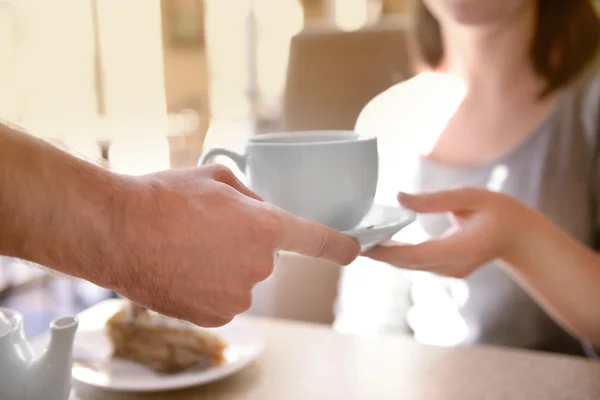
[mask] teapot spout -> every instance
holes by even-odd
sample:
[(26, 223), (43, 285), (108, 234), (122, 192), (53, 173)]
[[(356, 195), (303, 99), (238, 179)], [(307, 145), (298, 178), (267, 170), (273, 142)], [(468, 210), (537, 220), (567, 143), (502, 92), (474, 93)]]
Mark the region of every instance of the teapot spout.
[(35, 360), (30, 369), (30, 373), (26, 399), (31, 400), (53, 399), (62, 400), (68, 400), (71, 389), (72, 357), (72, 352), (74, 337), (79, 323), (77, 317), (63, 317), (51, 322), (50, 341), (45, 353)]
[[(47, 358), (55, 353), (62, 355), (68, 353), (69, 357), (71, 357), (74, 338), (79, 323), (77, 317), (65, 317), (54, 320), (50, 325), (51, 335), (50, 341), (45, 357)], [(58, 361), (58, 359), (53, 360), (50, 358), (49, 362)]]

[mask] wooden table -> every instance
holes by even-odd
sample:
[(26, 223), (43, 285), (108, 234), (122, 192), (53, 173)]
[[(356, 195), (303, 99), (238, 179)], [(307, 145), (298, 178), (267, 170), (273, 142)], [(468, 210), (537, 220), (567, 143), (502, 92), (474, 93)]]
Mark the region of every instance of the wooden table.
[(234, 376), (212, 384), (177, 392), (148, 394), (121, 394), (88, 389), (77, 392), (80, 400), (108, 400), (209, 399), (213, 400), (246, 399), (262, 400), (348, 399), (461, 399), (600, 399), (600, 362), (578, 358), (484, 347), (462, 348), (437, 348), (418, 344), (410, 338), (397, 336), (353, 336), (336, 334), (326, 326), (251, 317), (246, 317), (266, 334), (268, 348), (256, 362)]

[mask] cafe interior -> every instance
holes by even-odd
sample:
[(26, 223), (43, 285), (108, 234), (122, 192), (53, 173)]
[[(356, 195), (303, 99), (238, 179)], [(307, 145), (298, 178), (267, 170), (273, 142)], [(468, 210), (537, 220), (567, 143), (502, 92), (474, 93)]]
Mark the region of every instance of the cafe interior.
[[(203, 152), (218, 147), (240, 152), (251, 137), (276, 132), (353, 130), (362, 109), (379, 94), (416, 76), (420, 67), (413, 40), (415, 0), (0, 0), (0, 117), (78, 157), (119, 174), (142, 175), (169, 169), (195, 168)], [(110, 320), (127, 302), (118, 293), (16, 258), (0, 257), (0, 307), (22, 314), (24, 333), (35, 353), (41, 354), (47, 345), (49, 327), (59, 318), (78, 315), (79, 324), (72, 347), (71, 399), (560, 399), (600, 399), (600, 363), (574, 351), (556, 351), (495, 343), (470, 343), (467, 323), (433, 300), (428, 305), (439, 321), (417, 333), (411, 330), (410, 279), (406, 270), (358, 258), (362, 273), (344, 279), (344, 267), (325, 261), (281, 251), (272, 275), (254, 287), (252, 306), (226, 326), (205, 330), (208, 340), (222, 340), (222, 361), (209, 365), (199, 364), (168, 374), (137, 362), (115, 359), (105, 332)], [(444, 292), (460, 303), (470, 297), (469, 284), (457, 277)], [(224, 158), (215, 160), (230, 168), (243, 183), (247, 179), (234, 161)], [(379, 329), (390, 313), (398, 316), (394, 325)], [(431, 273), (417, 273), (419, 283), (431, 283)], [(418, 221), (405, 229), (417, 230)], [(388, 296), (398, 296), (389, 306)]]

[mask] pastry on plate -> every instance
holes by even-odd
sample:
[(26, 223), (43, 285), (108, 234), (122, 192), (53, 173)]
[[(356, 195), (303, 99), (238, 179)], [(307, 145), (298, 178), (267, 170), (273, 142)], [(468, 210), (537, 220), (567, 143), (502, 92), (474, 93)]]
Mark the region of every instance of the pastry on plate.
[(218, 365), (224, 361), (224, 350), (226, 345), (222, 339), (210, 331), (182, 321), (177, 320), (131, 304), (127, 304), (107, 321), (106, 326), (107, 335), (113, 346), (113, 357), (133, 361), (144, 365), (160, 373), (177, 373), (193, 366), (204, 365), (202, 366)]

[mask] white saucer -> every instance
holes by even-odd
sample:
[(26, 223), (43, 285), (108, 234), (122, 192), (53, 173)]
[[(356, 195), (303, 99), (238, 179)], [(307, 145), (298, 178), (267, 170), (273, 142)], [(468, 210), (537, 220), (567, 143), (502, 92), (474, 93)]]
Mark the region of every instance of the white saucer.
[[(125, 392), (153, 392), (178, 389), (205, 384), (225, 377), (241, 370), (257, 358), (264, 349), (265, 339), (261, 331), (241, 317), (236, 318), (228, 324), (220, 328), (211, 329), (227, 343), (225, 351), (225, 362), (220, 366), (194, 368), (175, 374), (158, 374), (140, 365), (123, 360), (113, 359), (111, 355), (112, 350), (104, 331), (104, 325), (107, 319), (122, 307), (122, 300), (107, 300), (79, 314), (80, 325), (75, 337), (73, 352), (73, 363), (72, 376), (75, 383), (85, 386)], [(39, 352), (45, 348), (50, 337), (46, 334), (33, 343), (33, 348)]]
[(391, 238), (398, 232), (416, 220), (416, 214), (412, 210), (399, 206), (374, 205), (369, 213), (357, 227), (343, 232), (357, 240), (361, 246), (361, 251), (366, 251)]

